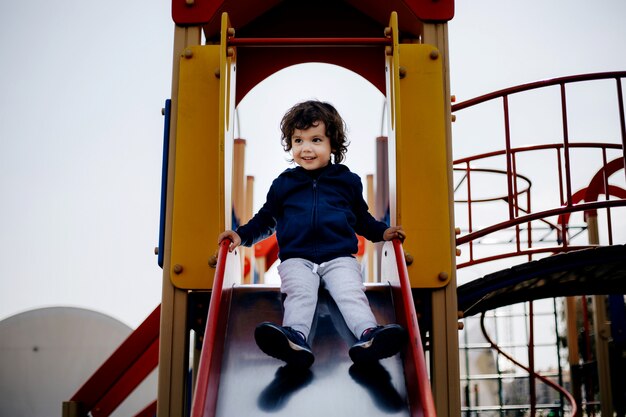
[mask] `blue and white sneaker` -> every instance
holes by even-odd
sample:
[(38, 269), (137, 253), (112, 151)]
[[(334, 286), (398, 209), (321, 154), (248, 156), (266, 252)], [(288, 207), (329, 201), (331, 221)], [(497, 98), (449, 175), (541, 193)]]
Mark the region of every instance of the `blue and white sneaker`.
[(399, 352), (407, 340), (407, 334), (405, 330), (402, 326), (395, 324), (389, 324), (389, 325), (373, 327), (365, 330), (358, 342), (353, 345), (349, 351), (349, 356), (355, 364), (378, 361), (378, 360), (392, 356)]
[(309, 368), (314, 361), (314, 356), (302, 333), (289, 327), (284, 327), (268, 322), (263, 322), (256, 327), (254, 336), (258, 346), (262, 351), (268, 355), (283, 361), (290, 365), (300, 368)]

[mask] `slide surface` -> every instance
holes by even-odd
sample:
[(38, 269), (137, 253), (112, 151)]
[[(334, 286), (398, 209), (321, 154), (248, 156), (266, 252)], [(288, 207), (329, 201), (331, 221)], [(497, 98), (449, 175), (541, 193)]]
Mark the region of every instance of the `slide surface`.
[[(410, 415), (409, 403), (402, 362), (400, 355), (385, 359), (376, 364), (358, 367), (353, 364), (348, 355), (348, 349), (355, 340), (347, 328), (336, 306), (325, 290), (320, 291), (320, 301), (314, 325), (314, 333), (308, 338), (316, 359), (309, 371), (292, 372), (283, 362), (268, 356), (259, 350), (254, 341), (254, 329), (260, 321), (282, 322), (281, 296), (277, 287), (233, 287), (225, 338), (215, 416), (260, 416), (264, 415), (305, 417)], [(390, 288), (385, 285), (368, 286), (367, 293), (373, 311), (380, 323), (396, 322)], [(409, 387), (409, 392), (415, 392), (414, 388)]]

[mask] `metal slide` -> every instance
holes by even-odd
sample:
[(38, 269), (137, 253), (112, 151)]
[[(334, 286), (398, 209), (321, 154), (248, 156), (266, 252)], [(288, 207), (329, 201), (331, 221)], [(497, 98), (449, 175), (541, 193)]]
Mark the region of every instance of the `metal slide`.
[[(256, 416), (260, 415), (287, 416), (345, 416), (349, 415), (370, 416), (389, 415), (408, 416), (409, 412), (401, 358), (397, 355), (370, 366), (355, 367), (348, 355), (348, 349), (355, 340), (345, 325), (335, 304), (325, 291), (321, 291), (314, 334), (310, 340), (315, 356), (315, 362), (309, 371), (292, 371), (283, 362), (267, 356), (256, 347), (253, 335), (255, 327), (260, 321), (265, 320), (281, 323), (282, 319), (281, 297), (278, 289), (242, 288), (234, 289), (231, 303), (223, 357), (216, 413), (217, 416)], [(388, 286), (373, 288), (367, 292), (372, 307), (379, 321), (383, 323), (396, 321)]]
[[(434, 416), (430, 386), (425, 370), (416, 372), (415, 358), (423, 368), (423, 352), (420, 338), (409, 328), (410, 342), (403, 353), (371, 365), (356, 367), (348, 357), (348, 349), (355, 340), (347, 328), (337, 307), (326, 291), (322, 288), (312, 335), (308, 339), (316, 359), (310, 370), (293, 371), (282, 362), (261, 352), (254, 341), (254, 328), (262, 321), (282, 322), (282, 305), (280, 290), (274, 287), (254, 286), (232, 286), (228, 289), (224, 283), (224, 291), (214, 287), (211, 302), (218, 301), (220, 305), (214, 308), (220, 319), (211, 326), (210, 312), (198, 372), (198, 380), (192, 408), (192, 417), (227, 416), (324, 416)], [(376, 284), (367, 287), (367, 295), (375, 315), (380, 323), (399, 322), (404, 324), (405, 318), (397, 317), (398, 305), (405, 305), (392, 285)], [(419, 355), (410, 347), (419, 344)], [(224, 295), (217, 297), (215, 291), (219, 291)], [(422, 400), (425, 391), (428, 398)]]

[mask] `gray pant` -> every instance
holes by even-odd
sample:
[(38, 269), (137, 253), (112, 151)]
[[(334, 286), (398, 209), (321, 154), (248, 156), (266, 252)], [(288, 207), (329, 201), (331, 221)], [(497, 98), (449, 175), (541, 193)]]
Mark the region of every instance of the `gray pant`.
[(285, 294), (283, 326), (289, 326), (301, 332), (308, 338), (311, 328), (317, 304), (318, 292), (321, 281), (337, 305), (349, 329), (358, 340), (364, 330), (377, 324), (364, 291), (364, 286), (361, 275), (359, 263), (353, 257), (341, 257), (318, 265), (310, 261), (299, 258), (292, 258), (279, 263), (278, 270), (281, 280), (281, 291)]

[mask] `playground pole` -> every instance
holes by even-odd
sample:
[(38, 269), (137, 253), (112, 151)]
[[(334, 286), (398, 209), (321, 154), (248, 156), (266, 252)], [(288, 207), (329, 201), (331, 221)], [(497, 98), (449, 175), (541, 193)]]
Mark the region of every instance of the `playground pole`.
[[(614, 412), (611, 383), (609, 351), (610, 327), (607, 322), (607, 316), (606, 295), (594, 295), (592, 299), (593, 316), (595, 332), (597, 365), (600, 396), (601, 416), (613, 416)], [(599, 237), (597, 219), (597, 212), (587, 212), (586, 217), (588, 228), (589, 243), (592, 245), (599, 245)]]
[[(432, 352), (433, 374), (432, 380), (435, 404), (438, 416), (459, 416), (461, 408), (460, 399), (460, 373), (458, 332), (459, 328), (457, 307), (457, 287), (455, 270), (453, 268), (448, 284), (433, 291), (432, 301), (433, 321), (433, 329), (443, 329), (443, 331), (433, 331), (431, 345), (438, 347)], [(451, 114), (449, 64), (448, 30), (447, 23), (425, 23), (423, 31), (424, 44), (434, 45), (439, 51), (442, 59), (443, 81), (443, 89), (442, 94), (444, 98), (445, 114), (451, 121)], [(452, 142), (451, 123), (447, 122), (445, 126), (445, 135), (447, 159), (452, 161)], [(453, 193), (452, 174), (448, 180), (448, 202), (454, 201)], [(456, 253), (456, 241), (454, 233), (450, 233), (450, 253)], [(454, 225), (454, 211), (452, 208), (449, 213), (451, 225)]]
[[(188, 362), (188, 330), (186, 325), (187, 309), (187, 291), (178, 288), (173, 285), (170, 274), (172, 268), (170, 255), (172, 244), (172, 237), (170, 233), (166, 233), (163, 251), (165, 251), (163, 270), (161, 320), (160, 334), (157, 415), (162, 416), (168, 416), (172, 417), (185, 415), (184, 403)], [(178, 100), (179, 58), (185, 48), (194, 45), (199, 45), (201, 41), (201, 27), (184, 27), (176, 26), (174, 36), (172, 79), (172, 108), (177, 110)], [(177, 112), (173, 111), (171, 116), (170, 133), (171, 141), (168, 160), (175, 161), (176, 148), (175, 142), (177, 127)], [(172, 224), (173, 194), (168, 192), (166, 207), (166, 230), (171, 230)], [(174, 169), (168, 171), (168, 190), (172, 189), (174, 182)]]

